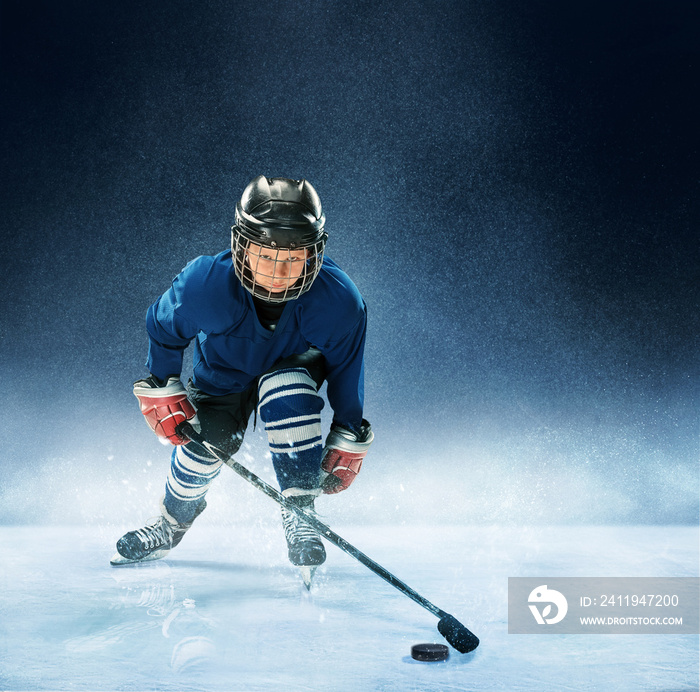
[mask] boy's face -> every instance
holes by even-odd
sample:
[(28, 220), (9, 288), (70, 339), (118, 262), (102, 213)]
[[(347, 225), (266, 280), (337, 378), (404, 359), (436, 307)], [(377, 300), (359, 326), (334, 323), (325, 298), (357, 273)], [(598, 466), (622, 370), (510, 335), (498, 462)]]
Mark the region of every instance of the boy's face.
[(250, 243), (246, 251), (246, 260), (256, 284), (273, 293), (279, 293), (288, 290), (305, 273), (307, 250), (274, 249)]

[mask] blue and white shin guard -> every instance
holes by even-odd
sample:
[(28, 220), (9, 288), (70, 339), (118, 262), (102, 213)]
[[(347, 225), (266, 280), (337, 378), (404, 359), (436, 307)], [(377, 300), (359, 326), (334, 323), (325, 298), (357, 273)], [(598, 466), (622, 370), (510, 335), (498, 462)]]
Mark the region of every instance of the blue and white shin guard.
[(222, 462), (215, 458), (195, 453), (184, 445), (174, 447), (171, 457), (171, 467), (166, 483), (166, 491), (161, 506), (162, 515), (171, 522), (188, 523), (193, 520), (202, 504), (212, 482), (218, 475), (222, 466)]
[[(320, 470), (323, 445), (320, 414), (324, 404), (322, 397), (317, 394), (317, 385), (305, 368), (288, 368), (272, 372), (262, 377), (259, 383), (259, 416), (265, 424), (274, 468), (281, 491), (288, 491), (285, 495), (304, 494), (318, 495), (320, 491)], [(308, 490), (310, 493), (297, 493), (296, 490)]]

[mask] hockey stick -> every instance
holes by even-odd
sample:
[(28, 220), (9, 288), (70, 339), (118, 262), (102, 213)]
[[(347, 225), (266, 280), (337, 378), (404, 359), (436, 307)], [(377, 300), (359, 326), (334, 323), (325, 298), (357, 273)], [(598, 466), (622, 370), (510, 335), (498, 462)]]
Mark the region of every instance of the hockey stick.
[(307, 513), (263, 480), (210, 443), (186, 421), (178, 426), (177, 433), (191, 440), (231, 468), (239, 475), (284, 507), (301, 517), (313, 527), (319, 534), (342, 550), (356, 559), (376, 574), (424, 608), (439, 618), (437, 628), (441, 635), (459, 652), (467, 653), (475, 649), (479, 643), (479, 639), (453, 616), (440, 609), (337, 534), (314, 516)]

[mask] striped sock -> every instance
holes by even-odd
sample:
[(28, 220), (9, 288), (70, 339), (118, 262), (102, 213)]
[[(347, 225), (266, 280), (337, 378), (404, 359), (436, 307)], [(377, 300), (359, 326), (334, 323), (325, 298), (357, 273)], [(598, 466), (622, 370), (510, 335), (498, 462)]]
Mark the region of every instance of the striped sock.
[(167, 513), (165, 517), (173, 519), (180, 523), (186, 523), (191, 521), (195, 515), (211, 484), (221, 470), (222, 462), (214, 458), (193, 453), (193, 451), (182, 445), (177, 445), (173, 450), (171, 457), (171, 467), (166, 483), (166, 490), (163, 505)]
[(321, 412), (324, 402), (317, 392), (315, 383), (305, 368), (290, 368), (276, 371), (261, 378), (259, 386), (259, 414), (265, 425), (274, 468), (281, 491), (291, 488), (318, 489), (320, 469), (322, 451)]

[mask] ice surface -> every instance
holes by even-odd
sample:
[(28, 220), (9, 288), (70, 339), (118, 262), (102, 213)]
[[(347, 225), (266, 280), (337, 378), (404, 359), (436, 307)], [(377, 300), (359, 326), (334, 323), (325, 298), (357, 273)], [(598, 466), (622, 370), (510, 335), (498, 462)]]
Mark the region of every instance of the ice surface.
[(180, 546), (163, 561), (117, 568), (108, 565), (115, 540), (126, 527), (1, 527), (0, 540), (3, 558), (0, 574), (0, 688), (4, 690), (414, 690), (691, 690), (698, 686), (698, 636), (682, 635), (508, 635), (507, 630), (507, 577), (512, 576), (698, 576), (698, 530), (692, 526), (580, 527), (334, 526), (335, 530), (441, 608), (453, 614), (481, 638), (481, 647), (469, 654), (452, 653), (445, 663), (418, 663), (409, 658), (412, 644), (444, 641), (436, 629), (437, 619), (332, 545), (309, 595), (286, 558), (281, 531), (271, 524), (232, 528), (207, 524), (195, 525)]

